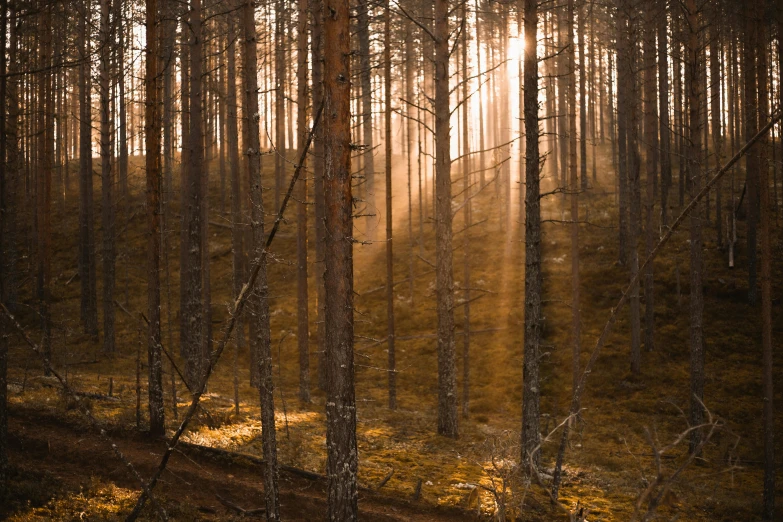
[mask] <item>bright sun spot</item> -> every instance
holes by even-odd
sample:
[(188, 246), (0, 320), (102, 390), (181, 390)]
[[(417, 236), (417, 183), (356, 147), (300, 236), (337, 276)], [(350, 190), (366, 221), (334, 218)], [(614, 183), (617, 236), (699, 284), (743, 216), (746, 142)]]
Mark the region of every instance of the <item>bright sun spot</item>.
[(519, 59), (523, 57), (524, 49), (524, 37), (511, 37), (509, 40), (509, 58), (513, 60)]

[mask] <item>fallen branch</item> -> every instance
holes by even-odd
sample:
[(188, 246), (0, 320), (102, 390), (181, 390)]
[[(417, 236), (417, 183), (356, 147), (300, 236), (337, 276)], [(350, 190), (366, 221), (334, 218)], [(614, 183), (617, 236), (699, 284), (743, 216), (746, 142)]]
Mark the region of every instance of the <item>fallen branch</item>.
[(245, 509), (230, 501), (224, 498), (217, 494), (215, 494), (216, 498), (226, 507), (235, 511), (239, 514), (243, 516), (255, 516), (260, 515), (265, 513), (265, 508)]

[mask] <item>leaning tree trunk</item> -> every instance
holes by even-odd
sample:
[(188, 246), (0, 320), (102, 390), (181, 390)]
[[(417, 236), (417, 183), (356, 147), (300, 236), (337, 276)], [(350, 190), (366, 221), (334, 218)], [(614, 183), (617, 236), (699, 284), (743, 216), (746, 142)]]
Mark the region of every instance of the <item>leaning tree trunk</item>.
[(349, 522), (358, 520), (357, 454), (353, 343), (354, 335), (353, 306), (353, 231), (351, 177), (351, 132), (350, 9), (348, 0), (324, 0), (324, 11), (330, 15), (323, 18), (324, 44), (323, 79), (324, 126), (323, 131), (325, 163), (324, 181), (325, 227), (328, 232), (325, 238), (324, 262), (328, 269), (325, 274), (326, 310), (327, 392), (326, 413), (327, 435), (328, 519), (334, 522)]
[(258, 366), (259, 387), (261, 410), (263, 458), (263, 480), (267, 520), (275, 521), (280, 519), (279, 508), (278, 471), (274, 408), (271, 347), (270, 342), (270, 326), (266, 264), (266, 257), (262, 255), (264, 244), (264, 212), (261, 187), (260, 119), (257, 92), (257, 56), (254, 0), (246, 0), (243, 5), (244, 39), (243, 55), (244, 61), (244, 107), (246, 116), (248, 144), (246, 144), (251, 203), (251, 223), (253, 238), (253, 260), (261, 263), (252, 299), (254, 308), (257, 315), (257, 335), (250, 343), (256, 343), (258, 360), (250, 363)]

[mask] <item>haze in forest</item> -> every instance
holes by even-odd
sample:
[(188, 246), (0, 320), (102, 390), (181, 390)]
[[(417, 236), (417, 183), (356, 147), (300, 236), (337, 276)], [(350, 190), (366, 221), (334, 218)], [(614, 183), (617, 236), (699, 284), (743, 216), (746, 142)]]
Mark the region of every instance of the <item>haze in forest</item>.
[(782, 179), (783, 7), (780, 1), (672, 0), (432, 0), (187, 0), (0, 0), (0, 472), (0, 517), (10, 520), (211, 520), (450, 521), (779, 520), (781, 401), (780, 331)]

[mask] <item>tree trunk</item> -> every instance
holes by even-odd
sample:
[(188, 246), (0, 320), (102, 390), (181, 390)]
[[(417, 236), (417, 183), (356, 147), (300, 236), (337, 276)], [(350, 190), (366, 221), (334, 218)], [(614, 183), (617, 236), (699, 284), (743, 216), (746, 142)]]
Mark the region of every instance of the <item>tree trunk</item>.
[(350, 56), (350, 10), (348, 0), (324, 0), (324, 11), (330, 15), (323, 18), (324, 43), (324, 126), (323, 130), (325, 162), (324, 185), (326, 237), (324, 254), (326, 298), (330, 304), (326, 309), (326, 344), (328, 368), (326, 413), (327, 433), (328, 515), (330, 521), (350, 522), (358, 520), (357, 455), (353, 344), (354, 334), (353, 307), (353, 231), (351, 179)]
[[(690, 393), (690, 426), (697, 426), (703, 423), (704, 416), (703, 408), (704, 380), (703, 327), (702, 248), (701, 211), (698, 205), (690, 215), (690, 357), (691, 372)], [(699, 75), (700, 66), (699, 39), (699, 32), (700, 15), (697, 9), (695, 0), (686, 0), (684, 7), (687, 24), (687, 35), (685, 73), (685, 87), (687, 92), (689, 107), (687, 142), (687, 179), (691, 198), (695, 198), (701, 188), (701, 174), (699, 168), (702, 139), (701, 97)], [(690, 451), (695, 452), (701, 441), (701, 430), (693, 430), (690, 437)]]
[(148, 233), (148, 293), (147, 297), (149, 326), (148, 335), (149, 399), (150, 433), (151, 437), (162, 437), (165, 433), (162, 379), (161, 340), (160, 285), (160, 161), (161, 131), (158, 101), (158, 53), (157, 0), (146, 0), (146, 93), (145, 116), (147, 207)]
[[(0, 0), (0, 61), (0, 100), (4, 100), (4, 104), (0, 109), (0, 251), (3, 255), (0, 261), (0, 303), (7, 304), (7, 283), (6, 274), (13, 270), (6, 257), (8, 237), (7, 232), (7, 222), (9, 218), (8, 171), (6, 159), (8, 136), (6, 124), (6, 111), (5, 100), (7, 100), (6, 53), (8, 29), (8, 0)], [(8, 440), (7, 389), (8, 343), (4, 329), (0, 337), (0, 495), (5, 496), (7, 489), (9, 474), (7, 444)]]
[[(756, 144), (759, 157), (759, 171), (761, 256), (761, 292), (763, 387), (764, 461), (764, 474), (762, 518), (771, 522), (775, 517), (775, 475), (776, 471), (774, 439), (775, 429), (774, 408), (772, 326), (772, 251), (769, 181), (768, 145), (766, 135)], [(762, 0), (755, 4), (757, 21), (758, 88), (758, 117), (759, 125), (766, 123), (769, 118), (769, 102), (768, 93), (771, 88), (771, 80), (768, 74), (768, 47), (767, 27), (764, 19), (766, 2)]]
[[(188, 139), (183, 141), (183, 148), (187, 146), (187, 154), (183, 161), (183, 190), (184, 198), (183, 211), (183, 263), (181, 271), (182, 300), (180, 310), (182, 318), (181, 344), (185, 361), (184, 373), (191, 389), (195, 389), (201, 377), (202, 370), (204, 338), (206, 334), (204, 313), (202, 301), (203, 296), (202, 249), (206, 247), (203, 243), (202, 220), (202, 191), (204, 160), (202, 101), (202, 46), (201, 7), (200, 0), (191, 0), (190, 23), (183, 28), (191, 33), (191, 40), (188, 45), (189, 71), (188, 90), (189, 128), (182, 130), (188, 133)], [(183, 63), (187, 59), (183, 55)]]
[(244, 45), (243, 49), (244, 67), (245, 110), (247, 125), (247, 150), (251, 203), (251, 224), (253, 232), (253, 261), (262, 260), (252, 299), (256, 314), (257, 336), (251, 339), (251, 343), (256, 343), (257, 360), (251, 360), (251, 364), (258, 367), (260, 401), (261, 409), (263, 458), (264, 458), (263, 479), (267, 521), (276, 521), (280, 519), (279, 509), (278, 472), (274, 407), (274, 390), (273, 383), (267, 274), (265, 257), (261, 257), (264, 246), (264, 211), (261, 187), (260, 119), (257, 92), (257, 56), (254, 0), (246, 0), (243, 7), (244, 35)]
[(78, 47), (82, 60), (79, 66), (79, 127), (80, 159), (79, 182), (79, 272), (81, 288), (81, 318), (85, 334), (98, 338), (97, 292), (93, 207), (92, 145), (90, 67), (87, 57), (90, 55), (87, 18), (89, 14), (89, 2), (85, 1), (79, 17), (78, 30)]
[(284, 160), (286, 146), (285, 131), (285, 99), (286, 49), (285, 34), (286, 4), (285, 0), (277, 0), (275, 11), (275, 52), (274, 56), (275, 70), (275, 147), (278, 151), (275, 155), (275, 209), (279, 208), (284, 181), (284, 175), (286, 164)]
[(536, 467), (540, 461), (540, 430), (539, 419), (540, 411), (539, 348), (541, 337), (541, 298), (542, 282), (540, 245), (541, 241), (540, 190), (538, 95), (538, 64), (536, 52), (537, 42), (538, 0), (524, 0), (525, 45), (524, 50), (524, 119), (526, 140), (525, 173), (525, 243), (524, 346), (522, 415), (522, 456), (523, 468), (531, 458)]
[(665, 228), (668, 224), (668, 200), (672, 182), (670, 125), (669, 110), (669, 79), (667, 33), (667, 17), (666, 0), (659, 0), (659, 6), (660, 10), (657, 15), (658, 60), (659, 116), (660, 167), (661, 171), (660, 212), (661, 226)]
[[(297, 318), (298, 324), (297, 337), (299, 353), (299, 399), (305, 403), (310, 402), (309, 339), (308, 284), (307, 227), (307, 187), (306, 176), (301, 176), (298, 181), (297, 200)], [(297, 81), (298, 90), (297, 99), (297, 114), (298, 148), (302, 148), (307, 140), (308, 132), (307, 110), (308, 76), (307, 72), (308, 66), (308, 0), (298, 0)], [(306, 164), (301, 167), (306, 169)]]
[[(232, 267), (233, 297), (237, 298), (241, 291), (245, 280), (244, 250), (243, 235), (245, 227), (243, 223), (240, 171), (237, 112), (236, 57), (236, 42), (237, 36), (235, 14), (228, 14), (227, 78), (226, 95), (226, 109), (227, 153), (229, 168), (231, 202), (232, 242)], [(244, 322), (240, 315), (235, 328), (234, 381), (234, 392), (235, 412), (239, 414), (239, 399), (238, 354), (245, 348)]]
[[(746, 4), (746, 13), (742, 62), (742, 69), (744, 82), (743, 119), (745, 123), (745, 140), (755, 135), (758, 127), (757, 69), (756, 64), (757, 38), (757, 31), (755, 15), (753, 8), (754, 4)], [(747, 206), (747, 245), (748, 267), (748, 301), (753, 306), (757, 300), (757, 239), (759, 172), (758, 154), (746, 154), (746, 179), (747, 195), (745, 199)]]
[(386, 205), (386, 284), (387, 318), (388, 378), (388, 405), (391, 410), (396, 409), (396, 378), (395, 353), (394, 290), (392, 229), (393, 225), (392, 204), (392, 134), (391, 117), (392, 113), (391, 98), (392, 83), (391, 78), (391, 31), (390, 27), (391, 15), (389, 0), (385, 0), (384, 35), (384, 93), (385, 159)]
[(110, 116), (110, 71), (111, 33), (110, 22), (111, 0), (101, 0), (100, 11), (100, 35), (101, 41), (99, 71), (100, 115), (100, 137), (102, 210), (101, 211), (103, 271), (103, 350), (107, 353), (115, 353), (115, 317), (114, 304), (116, 247), (114, 235), (114, 213), (112, 164)]
[[(362, 144), (365, 148), (362, 155), (363, 161), (363, 174), (365, 178), (366, 208), (370, 214), (377, 212), (375, 200), (374, 144), (373, 140), (372, 93), (371, 78), (372, 72), (370, 42), (369, 13), (369, 0), (358, 0), (357, 7), (357, 32), (359, 52), (359, 78), (361, 90), (361, 125), (363, 134)], [(372, 240), (374, 236), (377, 220), (366, 219), (368, 236)]]
[[(326, 301), (324, 281), (325, 272), (324, 255), (325, 236), (324, 169), (324, 141), (323, 126), (314, 129), (313, 158), (313, 188), (315, 227), (315, 257), (316, 307), (318, 370), (318, 387), (325, 392), (327, 388), (327, 374), (325, 322), (325, 313)], [(312, 83), (313, 87), (312, 94), (313, 107), (320, 107), (323, 102), (323, 37), (322, 2), (317, 0), (312, 10)]]
[[(469, 127), (469, 98), (468, 61), (468, 32), (463, 30), (462, 59), (462, 137), (462, 151), (461, 168), (463, 180), (462, 184), (464, 212), (463, 263), (463, 299), (464, 303), (463, 330), (463, 351), (462, 356), (463, 370), (462, 417), (468, 417), (470, 400), (470, 303), (471, 298), (470, 281), (470, 263), (471, 243), (470, 230), (472, 218), (471, 198), (470, 194), (471, 184), (471, 173)], [(462, 11), (463, 23), (467, 23), (467, 2), (464, 2)]]
[[(656, 242), (656, 235), (653, 210), (654, 206), (659, 146), (658, 145), (658, 122), (656, 88), (656, 50), (655, 46), (656, 30), (655, 18), (661, 14), (656, 13), (656, 4), (650, 4), (645, 7), (643, 52), (644, 72), (644, 136), (646, 147), (645, 159), (646, 169), (645, 226), (645, 257), (650, 255)], [(645, 320), (644, 341), (645, 348), (649, 351), (654, 350), (655, 328), (654, 281), (653, 263), (648, 263), (644, 273)]]
[(453, 438), (458, 437), (458, 426), (454, 326), (451, 188), (450, 124), (449, 87), (449, 52), (448, 0), (436, 0), (434, 32), (435, 44), (434, 78), (435, 82), (435, 110), (436, 170), (435, 174), (436, 196), (436, 282), (437, 304), (438, 365), (438, 433)]
[[(575, 392), (580, 374), (580, 336), (581, 326), (579, 300), (579, 225), (578, 195), (580, 188), (577, 172), (577, 137), (576, 106), (577, 101), (576, 84), (576, 55), (573, 37), (573, 28), (575, 24), (575, 11), (574, 0), (568, 0), (567, 6), (566, 37), (569, 77), (568, 75), (567, 95), (570, 108), (568, 113), (569, 127), (569, 180), (568, 189), (570, 193), (571, 286), (572, 292), (571, 300), (572, 324), (572, 384)], [(581, 106), (580, 135), (584, 138), (585, 108)], [(586, 187), (586, 163), (582, 157), (581, 165), (582, 185)], [(584, 68), (580, 62), (579, 68), (582, 83), (584, 79)], [(583, 40), (584, 31), (579, 22), (579, 36)], [(582, 138), (581, 154), (586, 154), (586, 147)], [(580, 58), (584, 57), (583, 44), (580, 40)], [(580, 99), (584, 99), (583, 87), (580, 87)]]

